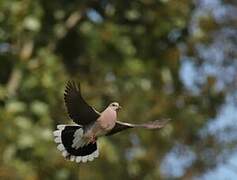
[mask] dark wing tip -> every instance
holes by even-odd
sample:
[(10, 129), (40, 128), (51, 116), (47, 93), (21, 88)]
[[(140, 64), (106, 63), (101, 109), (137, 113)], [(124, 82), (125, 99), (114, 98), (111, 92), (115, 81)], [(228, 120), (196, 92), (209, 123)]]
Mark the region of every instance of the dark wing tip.
[(166, 125), (172, 120), (170, 119), (160, 119), (162, 120), (157, 120), (149, 122), (145, 124), (146, 127), (152, 129), (157, 129), (162, 128)]
[(74, 81), (73, 80), (69, 80), (66, 84), (65, 92), (67, 92), (71, 90), (78, 91), (80, 92), (80, 84), (78, 84)]
[(64, 95), (64, 102), (66, 106), (68, 114), (70, 118), (75, 119), (76, 109), (74, 106), (74, 98), (78, 98), (76, 97), (81, 96), (79, 89), (77, 85), (74, 80), (71, 80), (67, 81), (65, 88)]
[(80, 86), (81, 85), (74, 82), (76, 81), (68, 81), (66, 84), (64, 92), (64, 100), (66, 100), (68, 95), (71, 93), (75, 94), (76, 93), (80, 94), (81, 96)]

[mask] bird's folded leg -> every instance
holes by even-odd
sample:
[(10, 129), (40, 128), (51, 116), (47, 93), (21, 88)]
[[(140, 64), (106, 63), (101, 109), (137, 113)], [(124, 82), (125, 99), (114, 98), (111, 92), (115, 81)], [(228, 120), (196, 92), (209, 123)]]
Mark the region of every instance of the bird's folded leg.
[(98, 138), (94, 135), (92, 136), (91, 137), (88, 143), (88, 144), (91, 143), (95, 144), (97, 139)]

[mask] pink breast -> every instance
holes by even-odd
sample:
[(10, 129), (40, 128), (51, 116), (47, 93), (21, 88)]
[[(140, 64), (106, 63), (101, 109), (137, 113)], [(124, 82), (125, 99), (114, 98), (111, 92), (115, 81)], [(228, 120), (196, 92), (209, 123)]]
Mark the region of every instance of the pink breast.
[(101, 115), (101, 117), (99, 119), (101, 127), (107, 130), (109, 130), (113, 128), (115, 124), (115, 122), (117, 118), (116, 111), (108, 109), (106, 109)]

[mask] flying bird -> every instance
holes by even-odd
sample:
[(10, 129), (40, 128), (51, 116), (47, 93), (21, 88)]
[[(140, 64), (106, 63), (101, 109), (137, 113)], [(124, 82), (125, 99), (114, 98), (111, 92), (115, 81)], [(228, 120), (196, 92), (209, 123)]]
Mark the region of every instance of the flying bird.
[(118, 111), (122, 107), (116, 102), (112, 102), (103, 112), (99, 113), (91, 106), (85, 101), (81, 94), (80, 86), (78, 86), (74, 81), (69, 81), (66, 86), (64, 94), (64, 99), (67, 111), (70, 117), (76, 124), (68, 125), (70, 124), (63, 124), (57, 125), (57, 129), (53, 132), (55, 139), (54, 139), (57, 144), (57, 148), (62, 154), (65, 158), (78, 163), (83, 162), (91, 161), (99, 156), (99, 151), (97, 145), (97, 138), (104, 136), (108, 136), (113, 135), (117, 133), (126, 129), (133, 128), (159, 129), (165, 126), (170, 119), (158, 120), (141, 124), (134, 124), (122, 122), (117, 120), (117, 115)]

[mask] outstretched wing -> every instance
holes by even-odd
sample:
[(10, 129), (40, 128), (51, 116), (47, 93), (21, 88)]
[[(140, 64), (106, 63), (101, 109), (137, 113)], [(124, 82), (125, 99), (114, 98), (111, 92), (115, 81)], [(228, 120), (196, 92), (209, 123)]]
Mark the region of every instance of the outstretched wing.
[(106, 134), (107, 136), (112, 135), (121, 131), (131, 128), (140, 127), (138, 128), (153, 129), (159, 129), (164, 127), (170, 120), (171, 119), (165, 119), (163, 120), (157, 120), (141, 124), (134, 124), (118, 121), (116, 121), (116, 125), (115, 126), (111, 131)]
[(80, 125), (86, 125), (91, 123), (97, 120), (100, 116), (100, 115), (96, 110), (95, 112), (94, 108), (87, 104), (85, 100), (82, 98), (81, 94), (80, 87), (78, 87), (76, 83), (72, 81), (72, 82), (69, 81), (66, 86), (64, 97), (65, 104), (70, 118), (76, 123)]

